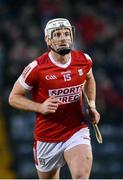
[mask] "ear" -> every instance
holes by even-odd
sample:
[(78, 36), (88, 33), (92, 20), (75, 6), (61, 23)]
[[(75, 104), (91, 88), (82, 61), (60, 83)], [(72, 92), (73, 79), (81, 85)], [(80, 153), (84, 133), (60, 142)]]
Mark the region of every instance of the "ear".
[(45, 38), (46, 45), (47, 44), (49, 47), (51, 45), (51, 41), (48, 37), (47, 35)]

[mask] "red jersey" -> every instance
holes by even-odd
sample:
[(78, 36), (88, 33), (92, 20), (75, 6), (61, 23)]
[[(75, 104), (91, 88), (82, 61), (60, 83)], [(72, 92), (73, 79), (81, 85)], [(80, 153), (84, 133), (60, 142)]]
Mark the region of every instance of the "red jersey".
[(87, 127), (87, 123), (83, 115), (82, 110), (82, 106), (80, 102), (82, 102), (81, 98), (81, 87), (86, 80), (86, 76), (90, 69), (91, 69), (92, 63), (91, 59), (88, 55), (83, 53), (79, 51), (71, 51), (69, 61), (65, 64), (60, 64), (56, 63), (52, 57), (50, 52), (46, 52), (31, 63), (25, 68), (19, 79), (20, 84), (25, 88), (32, 91), (32, 96), (34, 101), (39, 103), (43, 103), (48, 97), (52, 96), (56, 96), (63, 103), (57, 109), (56, 113), (44, 115), (39, 113), (36, 114), (36, 121), (34, 131), (34, 136), (35, 140), (46, 142), (58, 142), (65, 141), (70, 138), (73, 134), (83, 127)]

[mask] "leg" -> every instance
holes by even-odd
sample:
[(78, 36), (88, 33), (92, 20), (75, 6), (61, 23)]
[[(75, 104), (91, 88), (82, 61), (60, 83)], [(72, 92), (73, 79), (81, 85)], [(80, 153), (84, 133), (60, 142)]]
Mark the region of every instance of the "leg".
[(60, 167), (59, 169), (55, 169), (51, 171), (47, 172), (42, 172), (38, 170), (37, 170), (39, 178), (40, 179), (59, 179), (59, 177)]
[(39, 179), (59, 179), (60, 166), (61, 168), (64, 165), (65, 161), (63, 156), (64, 150), (64, 149), (60, 147), (62, 147), (62, 143), (49, 143), (37, 141), (36, 140), (33, 147), (34, 155), (35, 165), (38, 173)]
[(92, 152), (91, 145), (85, 144), (80, 144), (73, 147), (74, 148), (69, 149), (64, 152), (64, 157), (67, 163), (71, 173), (72, 178), (75, 179), (88, 179), (90, 175), (92, 164)]

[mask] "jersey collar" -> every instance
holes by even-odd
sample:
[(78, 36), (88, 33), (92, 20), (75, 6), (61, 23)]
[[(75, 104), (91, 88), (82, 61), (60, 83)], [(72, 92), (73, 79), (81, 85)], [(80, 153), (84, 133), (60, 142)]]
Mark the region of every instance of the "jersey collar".
[(68, 62), (64, 64), (59, 63), (54, 60), (51, 54), (51, 52), (48, 53), (49, 58), (53, 64), (54, 64), (59, 67), (64, 68), (66, 68), (70, 65), (71, 61), (71, 54), (70, 52), (70, 57)]

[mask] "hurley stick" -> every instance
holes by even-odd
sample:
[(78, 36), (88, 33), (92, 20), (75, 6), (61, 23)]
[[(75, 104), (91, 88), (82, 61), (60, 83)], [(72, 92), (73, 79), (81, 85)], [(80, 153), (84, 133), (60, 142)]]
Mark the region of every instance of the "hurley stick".
[[(93, 124), (92, 122), (93, 127), (95, 132), (96, 138), (99, 144), (101, 144), (103, 142), (102, 137), (102, 136), (98, 127), (97, 124)], [(89, 111), (90, 109), (91, 108), (89, 104), (89, 100), (86, 94), (83, 92), (84, 97), (86, 106), (86, 107)]]

